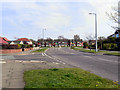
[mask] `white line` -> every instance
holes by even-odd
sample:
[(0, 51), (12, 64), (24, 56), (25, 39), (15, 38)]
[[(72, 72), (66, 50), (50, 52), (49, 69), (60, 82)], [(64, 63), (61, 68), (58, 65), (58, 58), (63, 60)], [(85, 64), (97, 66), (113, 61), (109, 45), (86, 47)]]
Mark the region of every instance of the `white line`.
[(65, 64), (65, 63), (61, 61), (56, 58), (50, 56), (45, 53), (43, 54), (48, 57), (57, 61), (63, 64)]
[(7, 63), (4, 61), (1, 62), (0, 60), (0, 63)]
[(111, 62), (118, 63), (118, 61), (111, 61), (106, 59), (98, 58), (97, 59), (104, 61)]
[(43, 56), (45, 56), (43, 52), (42, 55)]
[(82, 56), (85, 57), (91, 58), (93, 57), (87, 56)]

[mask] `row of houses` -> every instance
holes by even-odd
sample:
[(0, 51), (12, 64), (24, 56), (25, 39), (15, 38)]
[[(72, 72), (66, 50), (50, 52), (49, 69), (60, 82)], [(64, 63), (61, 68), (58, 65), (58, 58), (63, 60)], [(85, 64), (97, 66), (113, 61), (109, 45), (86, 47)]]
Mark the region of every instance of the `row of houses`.
[(32, 43), (32, 41), (26, 38), (20, 38), (16, 40), (12, 41), (9, 40), (5, 37), (0, 37), (0, 45), (7, 44), (13, 45), (18, 44), (27, 44), (31, 45)]

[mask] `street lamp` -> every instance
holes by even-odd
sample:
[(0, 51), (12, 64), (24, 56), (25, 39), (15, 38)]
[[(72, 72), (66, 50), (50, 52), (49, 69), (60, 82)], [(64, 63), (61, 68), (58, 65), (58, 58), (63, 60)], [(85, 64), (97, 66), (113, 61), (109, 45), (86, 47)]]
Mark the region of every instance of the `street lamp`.
[(88, 13), (91, 15), (95, 15), (95, 32), (96, 44), (96, 53), (98, 51), (97, 48), (97, 14), (95, 13)]
[(46, 29), (45, 27), (42, 31), (43, 37), (43, 45), (44, 43), (44, 30), (46, 30)]

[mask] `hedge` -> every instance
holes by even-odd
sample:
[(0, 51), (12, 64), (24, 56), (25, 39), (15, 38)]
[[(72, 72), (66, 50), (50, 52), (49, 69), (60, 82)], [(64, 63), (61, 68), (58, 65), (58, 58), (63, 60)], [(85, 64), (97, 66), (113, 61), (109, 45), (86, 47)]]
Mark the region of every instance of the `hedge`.
[(103, 49), (109, 49), (114, 50), (118, 48), (117, 45), (118, 44), (112, 43), (104, 43), (103, 45)]
[(34, 45), (30, 45), (24, 44), (25, 45), (19, 44), (12, 45), (8, 44), (5, 44), (1, 45), (0, 49), (15, 49), (28, 48), (32, 48), (33, 46)]

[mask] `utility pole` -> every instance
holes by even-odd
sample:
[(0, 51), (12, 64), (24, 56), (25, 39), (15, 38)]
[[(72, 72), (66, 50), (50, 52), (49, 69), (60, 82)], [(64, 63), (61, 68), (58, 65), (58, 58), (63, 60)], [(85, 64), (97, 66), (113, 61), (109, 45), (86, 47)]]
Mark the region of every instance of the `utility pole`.
[(95, 15), (95, 32), (96, 44), (96, 53), (98, 51), (97, 46), (97, 14), (95, 13), (88, 13), (94, 15)]
[(43, 46), (44, 44), (44, 30), (46, 30), (46, 29), (45, 27), (42, 31), (43, 37)]

